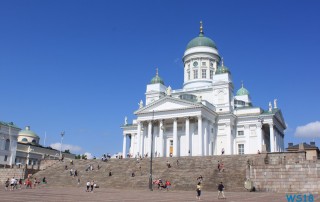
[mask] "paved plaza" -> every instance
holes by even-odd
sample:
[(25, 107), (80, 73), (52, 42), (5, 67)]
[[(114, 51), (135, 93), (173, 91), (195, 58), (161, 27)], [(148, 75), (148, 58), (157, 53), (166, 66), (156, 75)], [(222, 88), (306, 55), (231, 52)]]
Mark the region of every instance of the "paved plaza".
[[(158, 202), (197, 201), (196, 196), (196, 191), (162, 191), (156, 190), (152, 191), (146, 190), (129, 190), (96, 188), (93, 193), (85, 192), (84, 188), (65, 187), (65, 188), (42, 187), (37, 189), (25, 189), (10, 191), (4, 191), (3, 188), (0, 192), (1, 195), (0, 200), (1, 202), (24, 201), (51, 202), (62, 201), (71, 202), (78, 201), (76, 202), (85, 201), (102, 201), (106, 202), (113, 201), (146, 201)], [(287, 202), (286, 195), (282, 193), (249, 192), (225, 192), (227, 200), (217, 199), (217, 192), (211, 192), (203, 191), (201, 198), (201, 201), (208, 201), (215, 202), (215, 201), (240, 202)], [(314, 194), (314, 201), (320, 201), (319, 196)]]

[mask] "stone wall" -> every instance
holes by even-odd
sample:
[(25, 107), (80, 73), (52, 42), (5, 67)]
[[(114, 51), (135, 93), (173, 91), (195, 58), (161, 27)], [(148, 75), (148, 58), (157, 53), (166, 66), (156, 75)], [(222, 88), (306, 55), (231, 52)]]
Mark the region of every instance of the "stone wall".
[(0, 168), (0, 183), (2, 184), (9, 178), (10, 180), (13, 176), (14, 177), (18, 179), (22, 178), (23, 180), (25, 176), (25, 170), (22, 168)]
[(316, 160), (312, 161), (306, 160), (306, 152), (302, 151), (303, 152), (295, 152), (273, 153), (263, 154), (259, 160), (259, 158), (255, 159), (248, 165), (248, 169), (249, 177), (258, 191), (279, 192), (294, 192), (305, 193), (309, 192), (314, 193), (319, 193), (320, 187), (320, 161)]

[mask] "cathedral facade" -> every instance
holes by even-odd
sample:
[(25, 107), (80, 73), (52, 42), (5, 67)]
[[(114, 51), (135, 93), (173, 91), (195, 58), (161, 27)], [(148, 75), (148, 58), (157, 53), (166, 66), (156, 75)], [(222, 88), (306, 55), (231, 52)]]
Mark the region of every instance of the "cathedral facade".
[(188, 43), (182, 59), (184, 64), (184, 81), (182, 89), (173, 90), (170, 86), (166, 86), (157, 71), (155, 76), (146, 87), (145, 103), (141, 99), (138, 110), (134, 112), (136, 118), (131, 124), (127, 124), (127, 119), (122, 127), (123, 133), (123, 157), (150, 156), (151, 154), (156, 157), (202, 156), (219, 155), (223, 154), (228, 155), (255, 154), (261, 152), (284, 152), (284, 131), (286, 127), (281, 111), (277, 105), (277, 100), (270, 102), (267, 110), (253, 105), (249, 92), (243, 85), (235, 94), (230, 70), (225, 65), (213, 40), (205, 36), (201, 23), (199, 35)]

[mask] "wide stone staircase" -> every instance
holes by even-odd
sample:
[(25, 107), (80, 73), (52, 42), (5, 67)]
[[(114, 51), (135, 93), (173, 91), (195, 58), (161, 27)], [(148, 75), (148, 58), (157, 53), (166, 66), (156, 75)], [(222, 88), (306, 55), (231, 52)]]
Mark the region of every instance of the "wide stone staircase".
[[(203, 177), (203, 190), (216, 190), (218, 184), (222, 181), (227, 191), (245, 191), (244, 187), (244, 183), (246, 176), (248, 162), (255, 158), (256, 155), (225, 155), (221, 156), (199, 157), (189, 157), (153, 158), (153, 180), (157, 179), (168, 180), (172, 183), (171, 189), (182, 190), (195, 190), (197, 179), (200, 175)], [(34, 174), (32, 178), (37, 178), (41, 179), (45, 176), (48, 182), (47, 186), (85, 186), (87, 180), (94, 180), (100, 187), (109, 188), (120, 188), (143, 189), (147, 189), (149, 185), (150, 167), (150, 158), (145, 158), (141, 160), (132, 158), (128, 159), (111, 159), (106, 162), (99, 160), (73, 160), (73, 166), (69, 161), (61, 162), (58, 161), (46, 169)], [(70, 169), (78, 170), (78, 177), (70, 177)], [(217, 166), (219, 161), (224, 163), (224, 171), (219, 172)], [(172, 165), (169, 169), (166, 164), (167, 160)], [(93, 170), (85, 170), (93, 165)], [(78, 178), (80, 179), (80, 185), (78, 185)], [(112, 176), (108, 176), (111, 170)], [(135, 177), (131, 176), (134, 171)], [(179, 165), (176, 164), (178, 159)], [(100, 169), (97, 168), (99, 164)]]

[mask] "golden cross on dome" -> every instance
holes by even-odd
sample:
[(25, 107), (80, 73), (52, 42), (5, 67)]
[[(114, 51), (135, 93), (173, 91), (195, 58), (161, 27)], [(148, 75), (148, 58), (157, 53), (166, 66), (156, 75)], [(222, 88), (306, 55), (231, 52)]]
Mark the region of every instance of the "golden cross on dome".
[(203, 33), (203, 24), (201, 20), (200, 23), (200, 33)]

